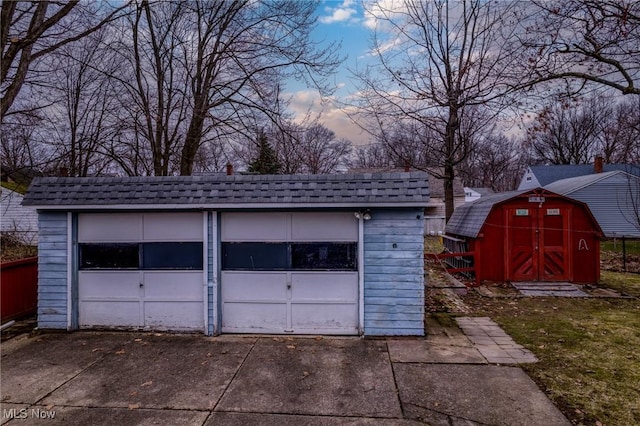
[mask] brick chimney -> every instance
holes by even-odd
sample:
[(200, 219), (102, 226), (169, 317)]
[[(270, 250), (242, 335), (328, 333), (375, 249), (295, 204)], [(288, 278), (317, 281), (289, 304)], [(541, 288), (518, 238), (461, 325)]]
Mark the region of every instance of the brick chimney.
[(603, 159), (601, 155), (597, 155), (594, 160), (594, 173), (602, 173), (603, 171)]
[(62, 177), (69, 177), (69, 170), (68, 168), (63, 166), (64, 167), (61, 167), (59, 171), (59, 175)]
[(233, 175), (233, 166), (230, 162), (226, 164), (226, 175), (230, 176)]
[(411, 164), (410, 164), (409, 160), (405, 160), (404, 165), (404, 172), (410, 172), (411, 168)]

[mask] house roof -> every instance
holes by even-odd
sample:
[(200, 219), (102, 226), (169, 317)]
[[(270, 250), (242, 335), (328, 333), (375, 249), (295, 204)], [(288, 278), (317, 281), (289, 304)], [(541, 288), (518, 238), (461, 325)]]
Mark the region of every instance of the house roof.
[[(444, 187), (442, 179), (439, 179), (428, 173), (428, 178), (431, 198), (439, 198), (444, 199)], [(394, 173), (401, 172), (405, 168), (389, 167), (373, 167), (369, 168), (353, 168), (348, 171), (351, 173)], [(465, 197), (465, 192), (462, 183), (459, 177), (455, 177), (453, 185), (454, 197)], [(432, 171), (434, 173), (442, 173), (436, 169), (427, 169)]]
[(379, 173), (320, 175), (254, 175), (141, 177), (35, 178), (25, 197), (23, 205), (37, 207), (41, 209), (95, 209), (116, 206), (120, 209), (151, 208), (249, 208), (352, 207), (424, 207), (429, 201), (428, 174), (421, 172), (405, 173)]
[(609, 171), (611, 172), (606, 172), (573, 177), (555, 181), (545, 186), (545, 189), (564, 195), (568, 195), (583, 188), (616, 175), (626, 175), (626, 173), (622, 171)]
[(607, 237), (625, 236), (634, 237), (640, 237), (640, 223), (638, 223), (638, 216), (637, 209), (640, 202), (640, 177), (621, 171), (608, 172), (565, 179), (557, 181), (545, 186), (547, 190), (576, 199), (588, 205), (593, 215)]
[[(594, 165), (552, 165), (530, 166), (529, 169), (534, 174), (538, 181), (540, 186), (545, 186), (558, 180), (580, 176), (594, 174)], [(636, 175), (640, 175), (640, 164), (603, 164), (603, 172), (620, 171), (625, 171)]]
[(474, 238), (476, 238), (493, 207), (497, 204), (532, 190), (521, 190), (519, 191), (513, 191), (484, 196), (473, 202), (465, 204), (455, 209), (445, 228), (445, 233)]

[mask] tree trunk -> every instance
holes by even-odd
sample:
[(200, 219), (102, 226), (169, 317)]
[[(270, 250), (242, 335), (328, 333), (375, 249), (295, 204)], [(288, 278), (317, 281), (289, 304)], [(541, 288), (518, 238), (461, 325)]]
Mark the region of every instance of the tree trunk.
[(190, 122), (188, 130), (185, 138), (185, 142), (181, 153), (180, 168), (180, 175), (185, 176), (193, 175), (193, 167), (198, 149), (199, 149), (202, 137), (202, 132), (204, 125), (204, 114), (199, 113), (196, 109)]
[(449, 111), (449, 115), (445, 131), (445, 157), (443, 166), (444, 182), (445, 212), (446, 222), (448, 222), (454, 211), (454, 190), (453, 185), (455, 176), (455, 172), (454, 168), (456, 152), (456, 135), (459, 125), (458, 115), (459, 109), (455, 100), (450, 100)]

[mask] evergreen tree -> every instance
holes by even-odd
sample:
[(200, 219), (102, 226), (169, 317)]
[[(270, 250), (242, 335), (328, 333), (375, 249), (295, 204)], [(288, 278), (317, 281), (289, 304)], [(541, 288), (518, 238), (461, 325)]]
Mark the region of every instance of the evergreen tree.
[(258, 136), (258, 155), (250, 164), (248, 170), (249, 172), (259, 174), (279, 174), (282, 168), (275, 152), (269, 143), (263, 131)]

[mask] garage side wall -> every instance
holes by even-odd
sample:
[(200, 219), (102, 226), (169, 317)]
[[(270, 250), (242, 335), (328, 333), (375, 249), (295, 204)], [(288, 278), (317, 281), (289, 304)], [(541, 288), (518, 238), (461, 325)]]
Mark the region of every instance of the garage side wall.
[(67, 212), (40, 212), (39, 217), (38, 268), (38, 327), (52, 329), (67, 329), (67, 290), (68, 268), (68, 227)]
[(424, 240), (423, 236), (424, 224), (423, 210), (417, 209), (404, 209), (402, 210), (375, 210), (370, 212), (372, 218), (364, 223), (364, 335), (424, 335)]

